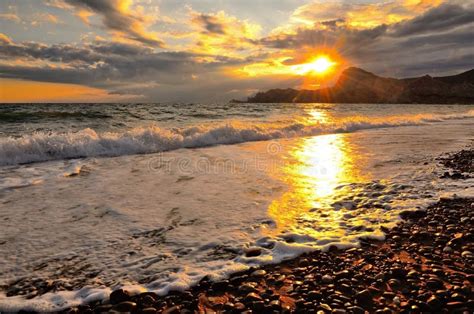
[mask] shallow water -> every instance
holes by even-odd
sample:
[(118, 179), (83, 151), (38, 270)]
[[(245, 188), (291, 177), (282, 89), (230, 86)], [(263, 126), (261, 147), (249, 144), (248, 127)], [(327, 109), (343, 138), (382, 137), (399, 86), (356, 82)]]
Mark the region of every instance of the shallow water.
[[(49, 129), (46, 133), (23, 132), (18, 121), (3, 123), (0, 127), (4, 135), (0, 142), (0, 222), (0, 255), (7, 257), (0, 261), (0, 286), (21, 278), (29, 284), (39, 279), (58, 281), (73, 292), (51, 293), (26, 300), (21, 296), (8, 298), (0, 292), (0, 311), (24, 308), (46, 310), (62, 308), (105, 296), (109, 290), (124, 285), (137, 291), (148, 290), (166, 294), (170, 289), (185, 289), (207, 274), (216, 279), (250, 266), (278, 262), (313, 249), (326, 249), (331, 245), (342, 247), (357, 246), (359, 237), (383, 238), (382, 226), (389, 227), (398, 221), (400, 210), (422, 208), (445, 194), (472, 194), (473, 179), (460, 182), (438, 178), (443, 170), (436, 165), (435, 157), (442, 153), (459, 149), (468, 144), (474, 135), (473, 106), (331, 105), (262, 105), (251, 104), (240, 107), (185, 106), (181, 114), (179, 108), (153, 105), (133, 107), (123, 105), (91, 106), (96, 113), (113, 117), (98, 121), (87, 118), (78, 122), (77, 116), (40, 114), (37, 122), (28, 119), (27, 130)], [(261, 256), (249, 258), (243, 254), (248, 247), (260, 248)], [(169, 114), (163, 111), (174, 112), (174, 120), (161, 124), (156, 117)], [(75, 111), (64, 106), (58, 108), (42, 106), (38, 111)], [(122, 119), (127, 126), (117, 127), (114, 122)], [(261, 117), (247, 117), (258, 110)], [(17, 163), (50, 160), (22, 165)], [(92, 131), (82, 129), (97, 124)]]

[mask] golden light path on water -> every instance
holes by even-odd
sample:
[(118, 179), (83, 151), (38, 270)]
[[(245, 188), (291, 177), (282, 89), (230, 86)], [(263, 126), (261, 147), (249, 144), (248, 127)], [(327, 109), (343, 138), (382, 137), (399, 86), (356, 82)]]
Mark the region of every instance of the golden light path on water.
[[(280, 168), (274, 169), (272, 175), (285, 183), (289, 187), (283, 194), (272, 202), (268, 208), (268, 214), (275, 221), (276, 227), (263, 231), (268, 235), (275, 235), (287, 232), (307, 236), (316, 239), (343, 239), (347, 231), (340, 226), (347, 221), (348, 210), (335, 210), (332, 206), (335, 201), (343, 199), (354, 192), (347, 185), (353, 183), (365, 183), (371, 179), (369, 173), (361, 173), (359, 165), (364, 163), (364, 157), (353, 153), (348, 134), (329, 134), (325, 135), (296, 139), (293, 145), (286, 151), (282, 153), (284, 160)], [(308, 110), (308, 122), (321, 123), (331, 122), (331, 117), (321, 110)], [(364, 225), (364, 220), (358, 221), (357, 217), (351, 217), (351, 222)]]

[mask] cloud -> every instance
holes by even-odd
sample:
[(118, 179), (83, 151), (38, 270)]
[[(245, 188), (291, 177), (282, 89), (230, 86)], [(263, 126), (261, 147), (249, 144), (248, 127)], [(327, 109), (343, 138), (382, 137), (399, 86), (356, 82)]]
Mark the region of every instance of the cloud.
[(235, 57), (243, 54), (245, 50), (251, 50), (256, 48), (255, 44), (258, 40), (261, 29), (260, 25), (251, 22), (247, 20), (241, 20), (234, 16), (229, 15), (222, 11), (215, 13), (201, 13), (190, 9), (190, 18), (193, 31), (188, 36), (194, 39), (193, 46), (189, 47), (191, 51), (200, 53)]
[(0, 20), (5, 20), (23, 24), (24, 25), (27, 23), (34, 26), (44, 23), (59, 24), (61, 22), (55, 14), (39, 12), (25, 16), (20, 17), (16, 12), (18, 9), (13, 6), (9, 6), (9, 10), (14, 11), (9, 13), (0, 13)]
[(407, 22), (399, 24), (395, 29), (394, 34), (397, 36), (404, 36), (430, 32), (441, 31), (462, 25), (468, 24), (474, 22), (474, 6), (464, 6), (456, 4), (451, 4), (447, 3), (435, 8), (434, 8), (419, 16)]
[(192, 22), (204, 28), (207, 33), (213, 34), (217, 34), (222, 35), (226, 33), (225, 30), (226, 26), (224, 22), (220, 20), (217, 16), (213, 15), (200, 13), (195, 13), (192, 19)]
[[(136, 10), (133, 10), (131, 5), (133, 1), (129, 0), (63, 0), (64, 2), (62, 5), (63, 9), (72, 7), (78, 10), (77, 14), (83, 21), (88, 22), (88, 17), (94, 14), (100, 15), (104, 26), (109, 30), (117, 34), (126, 39), (131, 40), (155, 47), (164, 47), (164, 42), (158, 38), (156, 34), (147, 31), (146, 26), (154, 19)], [(51, 5), (57, 4), (56, 2)]]
[(33, 14), (30, 24), (33, 26), (39, 25), (44, 23), (57, 24), (61, 24), (62, 22), (57, 16), (50, 13), (38, 13), (34, 15)]
[(45, 5), (51, 7), (60, 9), (67, 10), (73, 9), (74, 8), (63, 0), (44, 0)]
[(41, 14), (40, 16), (43, 21), (46, 21), (53, 24), (57, 24), (61, 23), (61, 22), (57, 16), (49, 13), (44, 13), (46, 14)]
[[(461, 39), (457, 34), (463, 31), (460, 27), (469, 25), (474, 22), (474, 9), (469, 6), (443, 4), (426, 11), (421, 15), (392, 24), (382, 24), (371, 27), (357, 28), (351, 27), (350, 22), (344, 19), (326, 20), (319, 22), (315, 22), (310, 25), (301, 25), (290, 30), (282, 30), (260, 39), (259, 43), (267, 47), (279, 49), (298, 49), (304, 47), (335, 47), (343, 53), (360, 49), (366, 51), (368, 47), (378, 46), (382, 48), (388, 44), (391, 39), (393, 44), (397, 39), (399, 43), (411, 41), (416, 42), (415, 36), (425, 35), (421, 39), (425, 44), (429, 40), (433, 44), (444, 45), (438, 41), (441, 37), (436, 37), (440, 33), (447, 30), (451, 30), (451, 39), (446, 36), (442, 39), (452, 42), (456, 39)], [(337, 7), (343, 6), (352, 7), (352, 4), (337, 3)], [(458, 41), (462, 45), (470, 45), (465, 41)], [(400, 10), (405, 12), (405, 7)], [(304, 5), (305, 10), (309, 9)], [(323, 18), (331, 17), (328, 15)]]
[(93, 51), (100, 54), (107, 55), (132, 56), (135, 56), (141, 54), (149, 54), (153, 52), (153, 49), (148, 47), (115, 42), (108, 42), (103, 40), (101, 41), (95, 41), (94, 43), (86, 45), (88, 47)]
[(344, 20), (348, 26), (355, 28), (372, 28), (384, 24), (394, 24), (412, 18), (425, 11), (442, 3), (442, 0), (396, 0), (394, 1), (376, 2), (360, 3), (362, 2), (326, 1), (314, 1), (308, 4), (302, 6), (295, 10), (292, 16), (292, 21), (298, 24), (300, 23), (310, 25), (330, 20)]
[(290, 23), (281, 26), (272, 31), (268, 36), (260, 39), (260, 43), (265, 46), (280, 49), (294, 49), (307, 46), (313, 47), (324, 46), (330, 46), (337, 49), (352, 50), (352, 44), (362, 45), (371, 42), (384, 35), (394, 25), (398, 23), (402, 25), (406, 21), (411, 19), (431, 8), (440, 4), (441, 0), (398, 0), (378, 3), (369, 2), (315, 1), (297, 8), (291, 16)]
[(0, 20), (5, 20), (12, 21), (17, 23), (21, 22), (21, 20), (16, 14), (12, 13), (0, 13)]
[(90, 49), (77, 47), (73, 45), (64, 44), (58, 45), (47, 45), (33, 42), (29, 42), (18, 44), (10, 41), (0, 47), (0, 56), (11, 58), (33, 59), (37, 60), (60, 63), (72, 63), (74, 62), (93, 63), (101, 61), (100, 55), (95, 54)]
[(222, 56), (216, 56), (187, 52), (174, 52), (168, 51), (157, 52), (149, 47), (122, 43), (98, 41), (79, 46), (70, 44), (58, 44), (48, 45), (32, 42), (14, 43), (5, 36), (0, 38), (5, 43), (0, 46), (0, 57), (8, 62), (1, 64), (0, 76), (5, 78), (19, 78), (38, 81), (75, 83), (93, 86), (110, 86), (140, 82), (149, 82), (158, 81), (162, 84), (182, 84), (191, 78), (194, 73), (210, 73), (222, 66), (232, 66), (238, 64), (240, 60)]
[(359, 45), (366, 43), (371, 43), (379, 37), (386, 33), (387, 29), (387, 25), (382, 25), (367, 29), (357, 30), (343, 25), (331, 24), (329, 28), (322, 23), (311, 27), (300, 27), (296, 29), (291, 33), (286, 33), (276, 34), (260, 39), (260, 43), (267, 47), (281, 49), (297, 49), (303, 47), (335, 47), (344, 50), (349, 48), (352, 44)]
[[(4, 43), (5, 44), (11, 44), (12, 42), (12, 40), (6, 35), (2, 33), (0, 33), (0, 42)], [(0, 48), (1, 50), (1, 46)]]

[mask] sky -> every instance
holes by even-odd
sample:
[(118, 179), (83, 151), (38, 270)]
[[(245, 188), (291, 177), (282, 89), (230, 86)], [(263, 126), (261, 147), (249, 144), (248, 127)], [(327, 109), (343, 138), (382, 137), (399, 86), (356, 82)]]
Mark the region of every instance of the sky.
[[(313, 89), (332, 84), (343, 69), (356, 66), (383, 76), (398, 77), (410, 77), (428, 74), (438, 76), (455, 74), (474, 68), (474, 1), (412, 0), (356, 1), (294, 0), (2, 0), (0, 4), (0, 102), (212, 102), (242, 99), (259, 91), (274, 88), (300, 88)], [(320, 56), (326, 56), (331, 62), (330, 70), (317, 74), (298, 70)]]

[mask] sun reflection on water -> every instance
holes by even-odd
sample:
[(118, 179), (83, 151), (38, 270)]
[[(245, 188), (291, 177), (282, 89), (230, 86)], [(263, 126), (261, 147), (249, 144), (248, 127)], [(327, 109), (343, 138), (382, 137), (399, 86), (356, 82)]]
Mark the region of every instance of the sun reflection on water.
[(333, 119), (327, 110), (315, 109), (306, 109), (303, 115), (304, 118), (300, 121), (305, 125), (309, 125), (326, 124), (330, 123)]
[[(343, 235), (344, 229), (339, 227), (340, 223), (344, 223), (343, 211), (331, 210), (331, 205), (338, 199), (343, 198), (347, 190), (339, 186), (355, 182), (362, 182), (368, 180), (367, 175), (362, 175), (357, 169), (356, 164), (359, 157), (354, 155), (348, 142), (346, 134), (331, 134), (307, 138), (298, 139), (296, 144), (287, 153), (285, 165), (277, 173), (288, 186), (288, 190), (280, 197), (272, 202), (268, 209), (269, 216), (276, 222), (276, 228), (266, 231), (273, 235), (285, 232), (293, 232), (319, 239), (330, 237), (339, 237)], [(315, 121), (327, 118), (322, 114), (314, 114)]]

